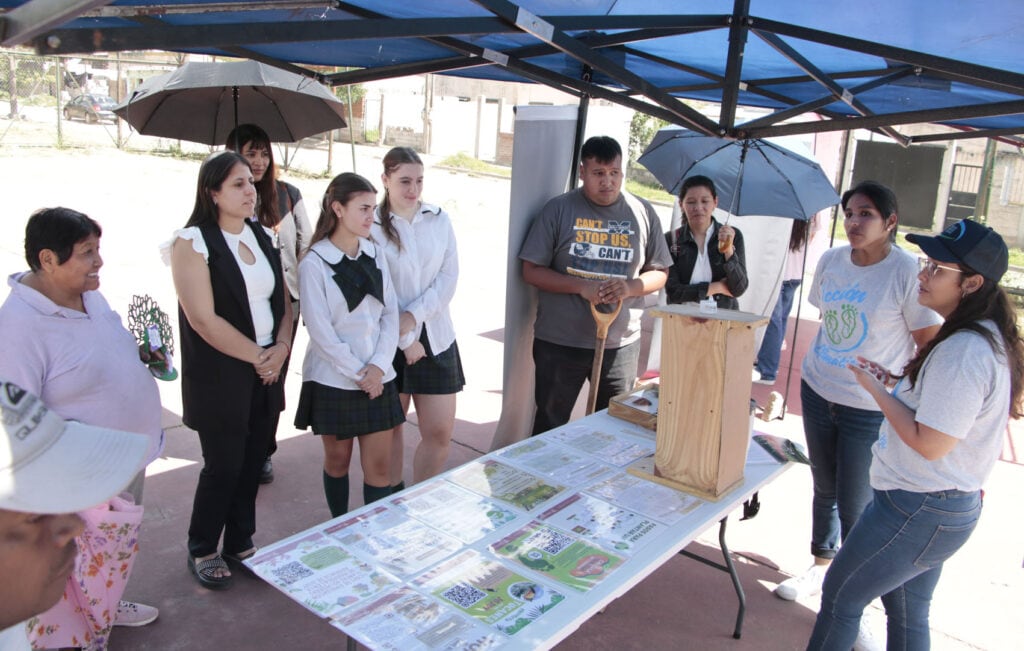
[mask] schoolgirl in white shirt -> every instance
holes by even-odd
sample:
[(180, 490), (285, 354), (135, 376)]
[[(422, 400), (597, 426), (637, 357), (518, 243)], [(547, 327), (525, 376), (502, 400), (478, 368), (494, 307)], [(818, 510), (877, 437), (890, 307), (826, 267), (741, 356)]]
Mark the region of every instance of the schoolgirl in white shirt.
[[(455, 235), (448, 215), (443, 208), (422, 202), (423, 163), (415, 151), (407, 147), (395, 147), (384, 156), (382, 180), (386, 195), (374, 214), (373, 238), (384, 249), (398, 299), (400, 339), (393, 359), (403, 412), (407, 413), (411, 403), (415, 403), (421, 439), (413, 458), (413, 482), (419, 482), (442, 472), (447, 461), (456, 413), (456, 393), (462, 390), (465, 381), (449, 307), (454, 295), (458, 277), (458, 259)], [(403, 489), (403, 428), (399, 425), (394, 431), (392, 446), (391, 481), (394, 493)]]
[(405, 420), (394, 379), (396, 375), (391, 363), (398, 340), (397, 303), (384, 255), (369, 238), (377, 192), (370, 182), (354, 173), (343, 173), (333, 179), (326, 190), (309, 251), (299, 265), (300, 310), (310, 338), (303, 364), (303, 383), (294, 424), (300, 429), (310, 428), (321, 437), (324, 448), (323, 486), (332, 518), (347, 512), (349, 493), (348, 471), (355, 437), (359, 439), (363, 481), (364, 504), (390, 495), (389, 466), (393, 428)]

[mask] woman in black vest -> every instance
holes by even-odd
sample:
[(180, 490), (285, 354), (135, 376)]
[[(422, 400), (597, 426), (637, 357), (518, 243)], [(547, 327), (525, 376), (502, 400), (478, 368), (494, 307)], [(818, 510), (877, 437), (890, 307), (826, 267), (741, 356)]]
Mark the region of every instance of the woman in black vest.
[[(281, 254), (282, 269), (292, 304), (293, 324), (292, 339), (289, 343), (293, 345), (299, 314), (298, 264), (310, 244), (311, 229), (304, 202), (300, 192), (295, 186), (277, 179), (277, 170), (269, 137), (263, 129), (253, 124), (242, 124), (237, 126), (228, 134), (225, 147), (243, 155), (250, 164), (257, 192), (256, 219), (274, 233), (275, 243)], [(272, 436), (267, 458), (261, 471), (260, 483), (272, 483), (274, 476), (271, 457), (277, 449), (276, 441)], [(281, 375), (286, 377), (288, 365), (287, 361)]]
[[(251, 219), (257, 199), (249, 162), (237, 153), (223, 150), (208, 157), (200, 169), (195, 206), (185, 228), (177, 231), (171, 247), (171, 265), (179, 303), (183, 408), (183, 422), (199, 434), (204, 460), (195, 495), (189, 531), (189, 568), (202, 586), (213, 589), (227, 588), (231, 575), (224, 560), (238, 562), (256, 553), (252, 538), (255, 529), (255, 503), (259, 477), (276, 421), (285, 403), (281, 370), (290, 352), (292, 317), (278, 253), (265, 229)], [(223, 551), (218, 554), (218, 542), (223, 531)]]

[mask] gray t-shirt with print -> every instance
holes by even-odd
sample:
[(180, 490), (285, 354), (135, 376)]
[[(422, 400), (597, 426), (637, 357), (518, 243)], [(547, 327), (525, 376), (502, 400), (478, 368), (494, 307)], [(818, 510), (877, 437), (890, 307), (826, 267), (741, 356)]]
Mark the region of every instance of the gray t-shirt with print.
[(878, 411), (878, 406), (868, 393), (857, 383), (847, 365), (856, 362), (856, 356), (863, 356), (899, 374), (914, 352), (916, 346), (910, 332), (942, 323), (942, 317), (918, 303), (917, 261), (913, 256), (894, 245), (884, 260), (868, 266), (856, 266), (851, 259), (852, 248), (844, 246), (828, 250), (819, 261), (809, 293), (809, 302), (821, 310), (821, 324), (817, 335), (803, 362), (802, 377), (814, 391), (828, 401), (856, 408)]
[(919, 492), (929, 492), (953, 489), (971, 491), (980, 489), (1001, 454), (1004, 432), (1007, 424), (1011, 395), (1010, 373), (1002, 348), (1002, 341), (993, 322), (987, 321), (982, 324), (995, 334), (1000, 353), (995, 353), (989, 343), (978, 333), (960, 330), (935, 347), (926, 360), (912, 390), (908, 378), (901, 379), (892, 394), (915, 412), (915, 421), (960, 440), (954, 448), (940, 459), (930, 462), (906, 444), (893, 429), (888, 420), (883, 421), (878, 441), (873, 446), (874, 456), (870, 471), (871, 486), (880, 490), (898, 489)]
[[(561, 273), (594, 280), (612, 278), (633, 279), (643, 272), (655, 269), (668, 269), (672, 262), (657, 214), (647, 201), (624, 193), (611, 206), (599, 206), (586, 199), (581, 188), (550, 199), (532, 224), (520, 250), (519, 258)], [(560, 345), (594, 349), (596, 324), (588, 302), (577, 294), (564, 294), (539, 291), (537, 314), (534, 330), (537, 339)], [(606, 347), (615, 349), (639, 340), (640, 318), (644, 305), (644, 297), (626, 298), (621, 312), (609, 328)]]

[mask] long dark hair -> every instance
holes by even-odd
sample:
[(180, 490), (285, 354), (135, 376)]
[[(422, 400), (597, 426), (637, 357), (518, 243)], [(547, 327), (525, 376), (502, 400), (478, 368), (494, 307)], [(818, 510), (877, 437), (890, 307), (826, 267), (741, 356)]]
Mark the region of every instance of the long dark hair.
[[(1015, 310), (1005, 290), (992, 280), (985, 277), (979, 289), (962, 297), (958, 305), (946, 319), (933, 339), (917, 351), (916, 355), (908, 362), (903, 371), (903, 376), (908, 378), (913, 387), (928, 356), (937, 345), (959, 331), (966, 330), (974, 332), (985, 338), (996, 354), (1005, 354), (1011, 377), (1010, 417), (1019, 418), (1024, 414), (1021, 403), (1024, 375), (1024, 343), (1017, 330)], [(986, 320), (993, 321), (1002, 338), (1001, 346), (992, 332), (980, 323)], [(966, 277), (978, 273), (961, 264), (961, 285)]]
[(799, 252), (806, 242), (808, 238), (809, 226), (810, 220), (804, 220), (794, 219), (792, 224), (789, 245), (790, 252)]
[(355, 173), (345, 172), (335, 177), (328, 186), (321, 203), (321, 211), (310, 242), (311, 246), (319, 241), (330, 237), (338, 226), (338, 218), (332, 208), (332, 204), (336, 201), (346, 206), (354, 195), (359, 193), (368, 192), (376, 194), (377, 190), (367, 179)]
[(262, 149), (267, 152), (269, 160), (268, 166), (261, 180), (255, 183), (258, 197), (257, 217), (262, 225), (273, 228), (281, 221), (283, 215), (279, 215), (276, 174), (276, 167), (268, 134), (259, 126), (252, 124), (243, 124), (237, 126), (229, 133), (225, 144), (226, 148), (241, 154), (247, 144), (253, 149)]
[(899, 224), (898, 203), (895, 193), (888, 187), (876, 181), (870, 180), (864, 180), (842, 194), (841, 203), (844, 212), (850, 198), (858, 193), (867, 197), (883, 217), (883, 222), (895, 214), (896, 222), (889, 234), (889, 242), (895, 242)]
[[(383, 158), (384, 175), (389, 176), (393, 173), (403, 164), (414, 164), (423, 165), (422, 161), (418, 155), (411, 147), (393, 147)], [(383, 232), (388, 240), (396, 244), (400, 251), (402, 247), (399, 233), (394, 227), (387, 187), (385, 186), (384, 195), (378, 210)]]
[(42, 267), (39, 258), (40, 253), (46, 248), (57, 254), (59, 265), (63, 265), (72, 255), (75, 245), (94, 235), (101, 238), (102, 230), (99, 224), (83, 213), (66, 207), (41, 208), (31, 215), (26, 225), (24, 245), (26, 261), (33, 272), (40, 271)]
[(198, 226), (217, 221), (219, 212), (212, 198), (212, 192), (219, 191), (233, 167), (239, 163), (249, 169), (249, 163), (242, 155), (228, 150), (224, 150), (212, 154), (205, 159), (200, 167), (194, 207), (185, 227)]

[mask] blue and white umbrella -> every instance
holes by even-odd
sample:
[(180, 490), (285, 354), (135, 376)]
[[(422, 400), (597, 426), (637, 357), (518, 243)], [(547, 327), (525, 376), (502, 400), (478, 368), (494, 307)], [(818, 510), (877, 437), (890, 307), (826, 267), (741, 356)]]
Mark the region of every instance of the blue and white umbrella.
[(659, 130), (638, 161), (647, 168), (670, 193), (677, 195), (684, 180), (690, 176), (701, 175), (711, 178), (715, 184), (721, 208), (734, 215), (775, 216), (806, 220), (821, 210), (838, 203), (840, 198), (832, 184), (817, 163), (776, 144), (760, 139), (732, 140), (706, 136), (678, 127), (667, 127)]

